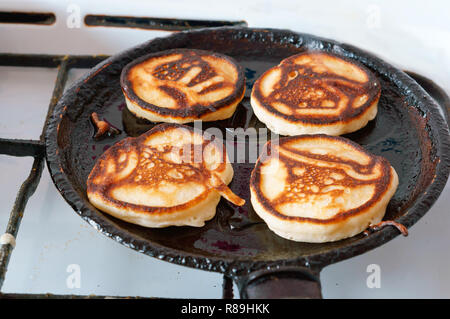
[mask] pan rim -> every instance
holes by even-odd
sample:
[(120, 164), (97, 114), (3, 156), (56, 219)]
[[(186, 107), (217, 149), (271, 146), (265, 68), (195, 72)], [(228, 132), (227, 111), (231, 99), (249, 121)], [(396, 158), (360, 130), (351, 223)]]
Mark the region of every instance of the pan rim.
[(217, 256), (209, 257), (164, 246), (124, 231), (120, 232), (120, 228), (102, 214), (98, 214), (93, 206), (83, 200), (61, 168), (61, 158), (58, 152), (58, 128), (64, 114), (66, 105), (71, 96), (71, 92), (120, 58), (136, 50), (146, 48), (159, 41), (167, 41), (188, 33), (230, 32), (242, 36), (271, 34), (276, 35), (288, 35), (289, 45), (302, 46), (305, 37), (317, 42), (315, 49), (338, 53), (356, 60), (370, 69), (375, 67), (379, 73), (390, 78), (400, 91), (409, 93), (415, 99), (414, 107), (428, 110), (428, 122), (435, 141), (436, 155), (439, 159), (435, 169), (435, 178), (417, 197), (404, 215), (396, 220), (409, 228), (414, 224), (430, 209), (441, 193), (448, 179), (450, 168), (450, 136), (447, 122), (439, 110), (440, 106), (434, 100), (416, 81), (402, 71), (385, 62), (373, 54), (354, 46), (304, 33), (283, 29), (236, 27), (216, 27), (178, 32), (162, 38), (156, 38), (112, 56), (100, 63), (70, 86), (58, 102), (47, 122), (47, 129), (45, 133), (46, 161), (52, 179), (57, 189), (77, 214), (103, 234), (130, 248), (158, 259), (193, 268), (219, 272), (235, 278), (263, 268), (272, 269), (287, 266), (302, 266), (319, 270), (330, 264), (362, 254), (387, 242), (400, 234), (390, 226), (342, 247), (325, 252), (282, 260), (256, 260), (249, 257), (243, 259)]

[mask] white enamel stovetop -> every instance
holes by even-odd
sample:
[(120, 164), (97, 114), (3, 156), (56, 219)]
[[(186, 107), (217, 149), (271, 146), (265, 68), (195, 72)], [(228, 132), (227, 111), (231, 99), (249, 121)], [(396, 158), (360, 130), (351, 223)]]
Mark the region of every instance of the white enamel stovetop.
[[(83, 26), (82, 18), (86, 14), (128, 15), (188, 19), (246, 20), (249, 26), (286, 28), (343, 41), (371, 51), (400, 68), (414, 71), (434, 80), (450, 94), (450, 3), (446, 1), (338, 1), (251, 1), (233, 0), (218, 2), (191, 0), (187, 1), (44, 1), (2, 0), (0, 4), (0, 11), (32, 11), (55, 12), (57, 19), (53, 26), (0, 25), (0, 51), (16, 53), (81, 54), (113, 54), (154, 37), (168, 34), (161, 31)], [(100, 234), (73, 212), (57, 191), (45, 169), (38, 189), (27, 205), (2, 292), (71, 294), (128, 295), (194, 298), (221, 298), (222, 275), (190, 269), (153, 259), (127, 248)], [(448, 183), (440, 198), (425, 217), (410, 229), (410, 235), (406, 238), (400, 236), (383, 246), (365, 254), (325, 268), (321, 275), (324, 298), (450, 298), (450, 253), (447, 246), (450, 241), (450, 187)], [(0, 138), (39, 138), (57, 71), (50, 69), (0, 67)], [(17, 190), (28, 173), (32, 163), (32, 158), (16, 158), (1, 155), (0, 160), (0, 234), (4, 231)], [(379, 289), (367, 287), (368, 267), (373, 264), (378, 265), (381, 272)], [(78, 265), (80, 272), (80, 287), (68, 288), (67, 282), (69, 265)], [(81, 28), (68, 28), (67, 19), (79, 11), (81, 17)], [(70, 73), (70, 83), (87, 70), (77, 70)]]

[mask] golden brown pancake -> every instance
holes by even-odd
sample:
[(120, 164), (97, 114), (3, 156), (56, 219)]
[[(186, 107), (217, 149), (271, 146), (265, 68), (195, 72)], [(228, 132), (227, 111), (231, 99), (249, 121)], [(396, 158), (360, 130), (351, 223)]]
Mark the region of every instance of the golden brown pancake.
[(196, 120), (211, 121), (225, 119), (231, 117), (244, 95), (245, 89), (245, 78), (241, 67), (232, 58), (222, 54), (207, 51), (190, 49), (174, 49), (147, 55), (132, 62), (123, 69), (121, 76), (121, 84), (128, 109), (137, 116), (155, 122), (187, 123)]
[(376, 77), (365, 67), (354, 61), (327, 53), (314, 51), (301, 53), (285, 59), (278, 65), (265, 72), (254, 84), (251, 96), (251, 104), (255, 114), (267, 127), (277, 134), (285, 135), (318, 134), (339, 135), (355, 131), (363, 127), (376, 116), (381, 87)]
[(177, 124), (160, 124), (137, 138), (126, 138), (106, 150), (96, 162), (87, 180), (87, 194), (90, 201), (97, 208), (120, 219), (136, 224), (148, 227), (162, 227), (177, 225), (203, 226), (205, 221), (213, 218), (221, 195), (238, 205), (243, 205), (245, 201), (231, 192), (227, 185), (232, 180), (233, 172), (223, 144), (189, 127)]
[(397, 173), (385, 158), (371, 154), (358, 145), (345, 138), (318, 134), (281, 138), (277, 144), (266, 143), (266, 152), (260, 156), (252, 173), (250, 182), (251, 202), (256, 212), (267, 224), (269, 228), (281, 237), (296, 241), (320, 243), (334, 241), (353, 236), (365, 230), (369, 225), (378, 223), (382, 220), (388, 203), (395, 192), (398, 185)]

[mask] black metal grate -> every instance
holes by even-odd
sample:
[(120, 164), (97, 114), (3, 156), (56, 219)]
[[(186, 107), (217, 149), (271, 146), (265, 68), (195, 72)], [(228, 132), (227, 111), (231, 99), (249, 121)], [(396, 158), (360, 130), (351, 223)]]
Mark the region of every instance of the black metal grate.
[(195, 29), (209, 27), (232, 26), (245, 26), (248, 24), (244, 21), (221, 21), (199, 20), (186, 20), (170, 19), (158, 18), (140, 17), (118, 16), (92, 15), (86, 15), (84, 21), (87, 26), (121, 27), (130, 28), (137, 28), (153, 30), (176, 31), (180, 31), (188, 29)]
[[(45, 156), (45, 149), (44, 134), (46, 130), (46, 124), (63, 92), (66, 84), (68, 73), (72, 68), (92, 68), (108, 56), (56, 55), (19, 54), (0, 53), (0, 66), (35, 67), (57, 68), (58, 72), (52, 96), (43, 128), (39, 140), (7, 139), (0, 138), (0, 154), (19, 157), (26, 156), (34, 156), (34, 161), (28, 176), (19, 189), (8, 222), (5, 233), (16, 238), (28, 199), (33, 195), (39, 183), (44, 168)], [(189, 29), (193, 27), (211, 27), (237, 25), (246, 25), (246, 21), (210, 21), (151, 18), (139, 18), (127, 17), (97, 16), (87, 15), (84, 21), (90, 21), (94, 18), (92, 25), (102, 26), (139, 27), (169, 31)], [(111, 296), (79, 295), (28, 294), (2, 294), (1, 290), (6, 274), (9, 261), (14, 247), (10, 243), (0, 245), (0, 298), (47, 298), (90, 299), (105, 298)], [(224, 275), (222, 289), (222, 299), (233, 299), (233, 286), (231, 278)], [(42, 24), (41, 20), (35, 21), (37, 13), (30, 14), (22, 13), (20, 23), (37, 24)], [(1, 12), (3, 18), (0, 22), (11, 21), (18, 14), (14, 12)]]
[(47, 25), (52, 25), (56, 20), (56, 16), (52, 13), (46, 13), (24, 12), (10, 12), (0, 11), (0, 23), (26, 24)]

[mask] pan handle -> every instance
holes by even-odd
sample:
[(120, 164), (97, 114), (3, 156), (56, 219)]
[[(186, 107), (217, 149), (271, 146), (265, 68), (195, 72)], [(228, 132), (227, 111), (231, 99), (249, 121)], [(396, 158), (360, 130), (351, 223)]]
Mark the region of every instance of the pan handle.
[(320, 279), (319, 277), (320, 271), (312, 271), (311, 269), (300, 267), (281, 267), (276, 269), (255, 271), (244, 277), (238, 278), (237, 283), (241, 298), (246, 299), (283, 299), (287, 298), (302, 299), (322, 299)]

